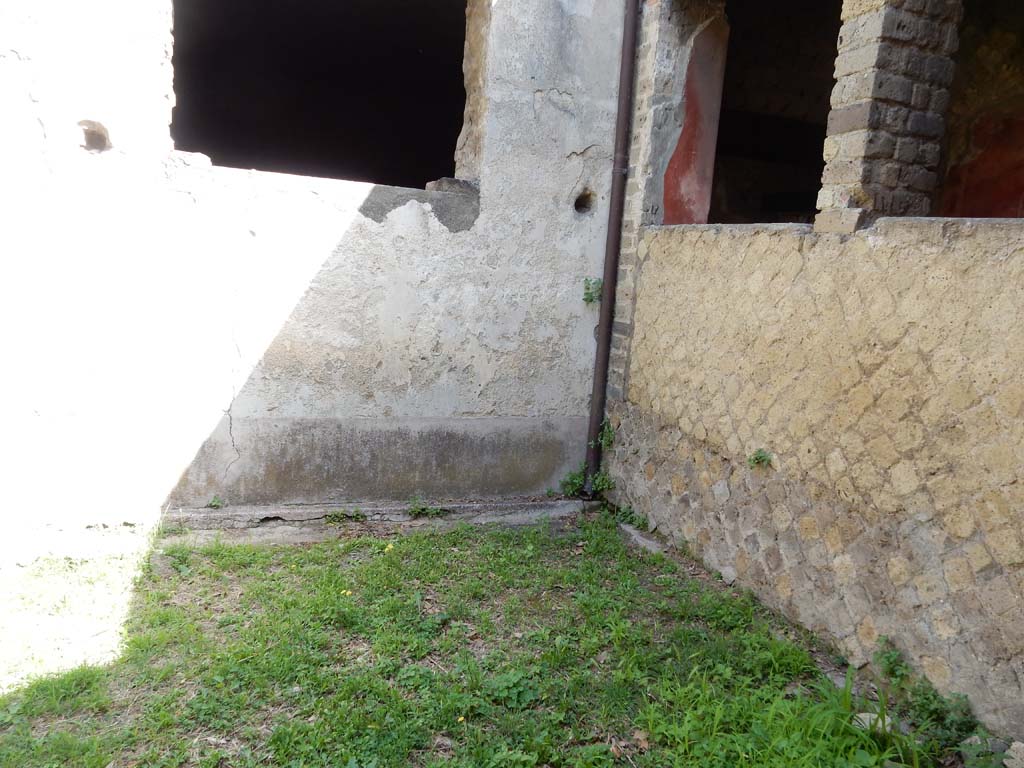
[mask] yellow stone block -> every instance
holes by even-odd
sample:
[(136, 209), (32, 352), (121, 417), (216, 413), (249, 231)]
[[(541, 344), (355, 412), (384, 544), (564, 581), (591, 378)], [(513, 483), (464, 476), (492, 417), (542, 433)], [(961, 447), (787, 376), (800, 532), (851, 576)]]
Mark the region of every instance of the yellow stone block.
[(974, 533), (976, 526), (974, 518), (970, 511), (964, 508), (957, 508), (948, 513), (943, 517), (942, 522), (944, 529), (953, 536), (963, 539), (970, 537)]
[(912, 576), (912, 567), (909, 561), (903, 557), (898, 555), (889, 559), (887, 565), (887, 569), (890, 579), (895, 587), (900, 587), (909, 582)]
[(960, 592), (974, 585), (974, 571), (971, 566), (970, 561), (965, 557), (952, 557), (944, 563), (944, 572), (947, 584), (951, 592)]
[(852, 583), (855, 578), (857, 570), (853, 558), (846, 554), (835, 557), (833, 561), (833, 569), (835, 573), (837, 581), (841, 584), (847, 584)]
[(861, 643), (866, 647), (872, 647), (877, 644), (879, 637), (879, 633), (871, 616), (867, 616), (860, 624), (857, 629), (857, 636)]
[(1024, 544), (1018, 532), (1010, 527), (994, 531), (986, 535), (986, 542), (994, 558), (1003, 566), (1014, 566), (1024, 564)]
[(812, 516), (803, 516), (798, 523), (798, 533), (801, 539), (807, 541), (812, 540), (816, 540), (820, 538), (820, 532), (817, 519)]
[(891, 471), (890, 478), (893, 489), (896, 494), (900, 496), (906, 496), (916, 491), (920, 484), (920, 479), (914, 464), (908, 461), (902, 461), (895, 466)]
[(939, 657), (923, 656), (921, 662), (923, 671), (926, 677), (941, 691), (948, 689), (952, 679), (952, 670), (947, 661)]
[(969, 542), (963, 546), (965, 554), (974, 572), (977, 573), (992, 564), (992, 558), (986, 549), (981, 543), (975, 542)]

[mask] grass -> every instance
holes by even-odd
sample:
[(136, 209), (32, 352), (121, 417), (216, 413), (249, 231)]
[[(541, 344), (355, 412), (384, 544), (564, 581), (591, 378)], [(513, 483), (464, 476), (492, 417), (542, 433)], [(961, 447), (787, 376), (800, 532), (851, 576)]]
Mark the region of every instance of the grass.
[(160, 575), (149, 569), (141, 578), (123, 657), (107, 668), (84, 668), (34, 683), (0, 700), (0, 766), (153, 766), (257, 766), (366, 768), (392, 766), (567, 766), (700, 766), (730, 768), (749, 766), (866, 766), (930, 764), (910, 738), (868, 733), (852, 723), (865, 704), (820, 678), (809, 652), (749, 597), (695, 577), (663, 557), (641, 557), (624, 548), (612, 517), (604, 515), (563, 536), (542, 527), (512, 532), (461, 527), (446, 533), (422, 533), (389, 541), (364, 538), (300, 548), (263, 548), (217, 545), (200, 549), (170, 548)]

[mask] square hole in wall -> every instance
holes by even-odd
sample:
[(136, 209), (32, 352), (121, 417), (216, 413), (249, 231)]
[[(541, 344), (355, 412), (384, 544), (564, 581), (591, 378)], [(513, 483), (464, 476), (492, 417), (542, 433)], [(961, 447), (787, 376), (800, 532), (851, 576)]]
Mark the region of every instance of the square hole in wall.
[(466, 24), (466, 0), (273, 0), (174, 0), (174, 59), (176, 104), (171, 131), (177, 149), (208, 154), (216, 165), (422, 188), (427, 182), (454, 175), (454, 153), (466, 102), (462, 70)]

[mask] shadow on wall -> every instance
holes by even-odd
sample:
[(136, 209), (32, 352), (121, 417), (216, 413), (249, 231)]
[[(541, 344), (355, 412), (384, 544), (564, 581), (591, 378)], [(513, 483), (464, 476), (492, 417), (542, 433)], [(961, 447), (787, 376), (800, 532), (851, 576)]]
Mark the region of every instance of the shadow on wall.
[[(581, 459), (586, 418), (563, 416), (541, 403), (543, 384), (527, 381), (527, 363), (556, 372), (574, 315), (543, 339), (523, 309), (494, 303), (514, 270), (537, 280), (529, 264), (508, 264), (505, 251), (488, 251), (476, 226), (480, 197), (456, 183), (450, 191), (421, 191), (184, 165), (154, 180), (113, 154), (83, 155), (83, 167), (59, 190), (44, 184), (26, 192), (70, 212), (63, 228), (43, 227), (41, 202), (7, 231), (24, 257), (13, 264), (4, 302), (4, 328), (30, 327), (31, 333), (11, 335), (8, 350), (21, 369), (5, 406), (16, 452), (8, 454), (11, 508), (31, 512), (45, 499), (47, 514), (19, 514), (0, 545), (0, 610), (7, 639), (0, 657), (0, 687), (34, 675), (115, 658), (137, 568), (169, 488), (175, 505), (203, 507), (216, 495), (233, 505), (422, 496), (475, 498), (542, 492)], [(49, 285), (52, 302), (42, 306), (24, 286)], [(131, 213), (113, 226), (108, 210)]]
[(0, 320), (11, 370), (2, 404), (6, 436), (3, 458), (8, 513), (0, 546), (0, 613), (5, 641), (0, 659), (0, 687), (34, 675), (115, 657), (132, 583), (167, 494), (295, 307), (369, 192), (368, 185), (314, 182), (179, 165), (144, 165), (119, 152), (87, 153), (76, 149), (60, 159), (59, 174), (49, 167), (22, 175), (17, 197), (3, 207), (12, 214), (0, 235), (5, 251), (13, 255), (0, 294)]
[(418, 494), (434, 499), (489, 498), (543, 493), (573, 466), (583, 427), (582, 418), (538, 418), (516, 409), (506, 391), (518, 385), (507, 355), (526, 354), (521, 326), (507, 309), (495, 312), (484, 296), (492, 272), (479, 258), (487, 250), (473, 227), (479, 215), (479, 194), (474, 187), (452, 180), (439, 185), (451, 191), (425, 191), (373, 186), (353, 222), (277, 334), (171, 494), (168, 506), (198, 508), (217, 498), (233, 505), (293, 504), (406, 499)]

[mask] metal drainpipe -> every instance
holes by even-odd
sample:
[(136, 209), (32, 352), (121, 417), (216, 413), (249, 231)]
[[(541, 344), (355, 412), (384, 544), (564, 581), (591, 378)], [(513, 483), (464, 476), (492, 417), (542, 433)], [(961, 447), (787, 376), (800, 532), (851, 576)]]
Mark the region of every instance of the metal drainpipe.
[(606, 395), (609, 368), (625, 201), (625, 193), (628, 176), (640, 6), (640, 0), (626, 0), (626, 9), (621, 58), (612, 183), (604, 268), (602, 297), (599, 320), (586, 459), (586, 491), (589, 496), (592, 490), (591, 478), (601, 469), (601, 447), (598, 441), (605, 417)]

